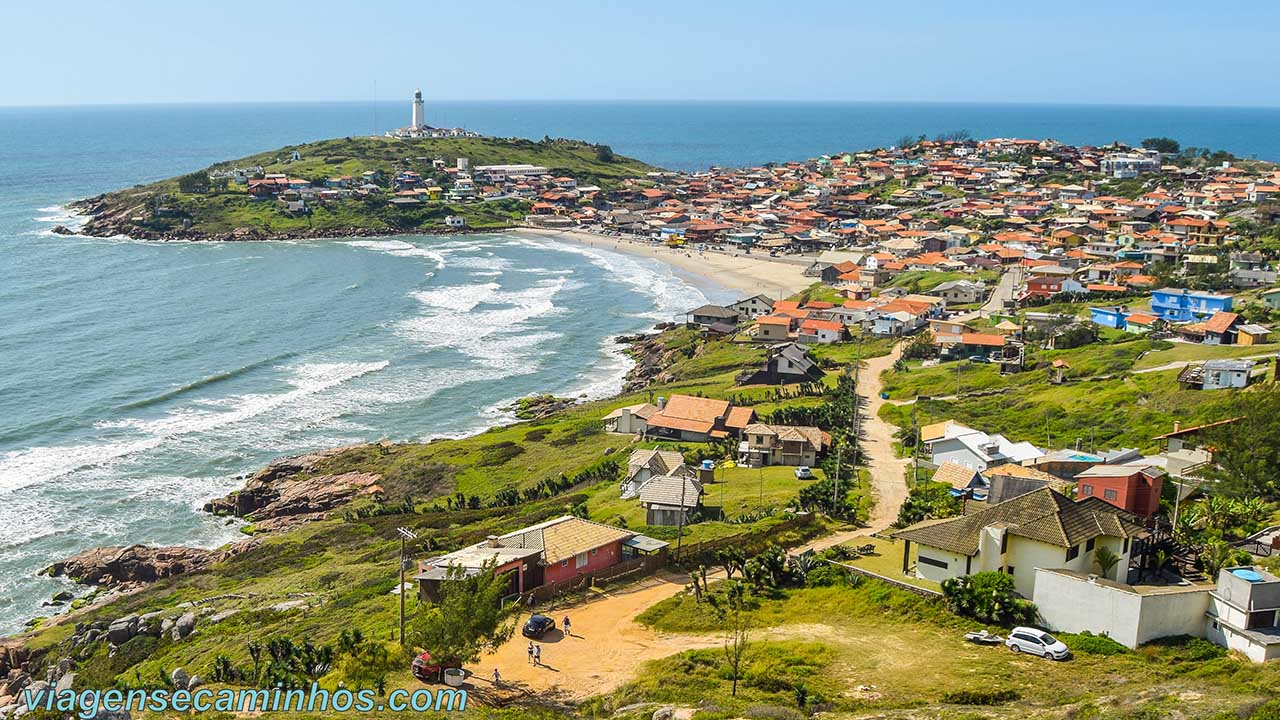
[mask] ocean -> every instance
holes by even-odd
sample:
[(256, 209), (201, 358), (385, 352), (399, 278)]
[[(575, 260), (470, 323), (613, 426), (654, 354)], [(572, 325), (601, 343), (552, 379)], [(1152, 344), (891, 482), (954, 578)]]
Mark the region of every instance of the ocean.
[[(71, 200), (200, 168), (210, 163), (297, 142), (384, 130), (407, 122), (408, 102), (369, 104), (219, 105), (0, 109), (0, 634), (17, 631), (64, 582), (35, 576), (37, 569), (90, 546), (136, 543), (214, 546), (241, 536), (234, 525), (199, 512), (206, 499), (237, 489), (237, 479), (277, 456), (357, 441), (466, 435), (510, 418), (501, 408), (520, 396), (540, 391), (597, 397), (615, 392), (628, 365), (611, 338), (673, 318), (698, 303), (729, 301), (736, 294), (650, 260), (518, 234), (233, 244), (156, 244), (52, 235), (53, 225), (75, 223), (63, 206)], [(900, 135), (967, 130), (975, 136), (1050, 136), (1069, 142), (1135, 141), (1153, 135), (1280, 161), (1280, 110), (1238, 109), (765, 103), (427, 103), (428, 122), (505, 136), (573, 137), (611, 144), (614, 150), (667, 168), (689, 169), (793, 159), (892, 143)]]

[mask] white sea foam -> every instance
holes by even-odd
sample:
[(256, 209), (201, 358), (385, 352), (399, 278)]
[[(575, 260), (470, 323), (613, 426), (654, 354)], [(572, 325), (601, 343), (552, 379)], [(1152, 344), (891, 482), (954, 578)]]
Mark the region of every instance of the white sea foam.
[(501, 286), (497, 283), (492, 282), (484, 284), (461, 286), (451, 286), (412, 292), (411, 296), (424, 305), (462, 312), (466, 312), (471, 310), (480, 303), (492, 300), (496, 295)]
[(437, 268), (445, 267), (445, 259), (443, 255), (435, 250), (422, 247), (402, 240), (390, 239), (384, 240), (365, 240), (343, 241), (342, 244), (354, 247), (373, 250), (401, 257), (419, 257), (428, 259), (436, 263)]
[(0, 493), (8, 493), (23, 487), (46, 482), (81, 470), (104, 467), (168, 443), (244, 422), (273, 410), (297, 403), (304, 398), (330, 389), (361, 376), (384, 369), (389, 363), (383, 361), (364, 363), (321, 363), (302, 365), (294, 368), (290, 380), (293, 389), (279, 393), (256, 393), (195, 402), (153, 419), (133, 418), (96, 424), (106, 440), (80, 444), (31, 448), (7, 453), (0, 458)]

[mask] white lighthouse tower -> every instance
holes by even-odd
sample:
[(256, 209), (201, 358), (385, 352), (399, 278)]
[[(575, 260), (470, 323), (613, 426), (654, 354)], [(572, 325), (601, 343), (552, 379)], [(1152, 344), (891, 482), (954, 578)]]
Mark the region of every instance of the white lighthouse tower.
[(424, 112), (424, 105), (421, 90), (415, 91), (414, 98), (412, 105), (412, 120), (410, 128), (414, 129), (426, 127)]

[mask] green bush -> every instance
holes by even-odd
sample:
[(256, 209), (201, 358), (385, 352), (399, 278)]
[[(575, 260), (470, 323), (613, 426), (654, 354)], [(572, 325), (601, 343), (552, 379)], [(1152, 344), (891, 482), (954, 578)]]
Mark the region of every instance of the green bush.
[(1062, 640), (1073, 653), (1107, 656), (1124, 654), (1129, 652), (1128, 648), (1108, 637), (1099, 635), (1095, 635), (1088, 631), (1077, 634), (1058, 634), (1058, 638)]
[(984, 622), (1008, 627), (1033, 623), (1038, 615), (1037, 607), (1016, 594), (1012, 576), (993, 571), (984, 571), (972, 575), (949, 578), (942, 583), (943, 594), (948, 607), (954, 613)]

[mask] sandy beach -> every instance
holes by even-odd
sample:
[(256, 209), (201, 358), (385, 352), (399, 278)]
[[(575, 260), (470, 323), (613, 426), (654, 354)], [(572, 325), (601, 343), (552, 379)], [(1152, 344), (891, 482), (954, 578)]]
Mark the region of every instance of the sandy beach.
[(816, 279), (804, 276), (803, 272), (808, 262), (796, 259), (769, 258), (765, 255), (734, 255), (714, 251), (700, 252), (689, 248), (674, 249), (643, 241), (597, 234), (580, 230), (553, 230), (537, 228), (521, 228), (519, 232), (526, 232), (564, 241), (585, 244), (639, 257), (646, 257), (666, 262), (679, 269), (708, 279), (722, 286), (742, 291), (748, 295), (762, 293), (779, 300), (812, 285)]

